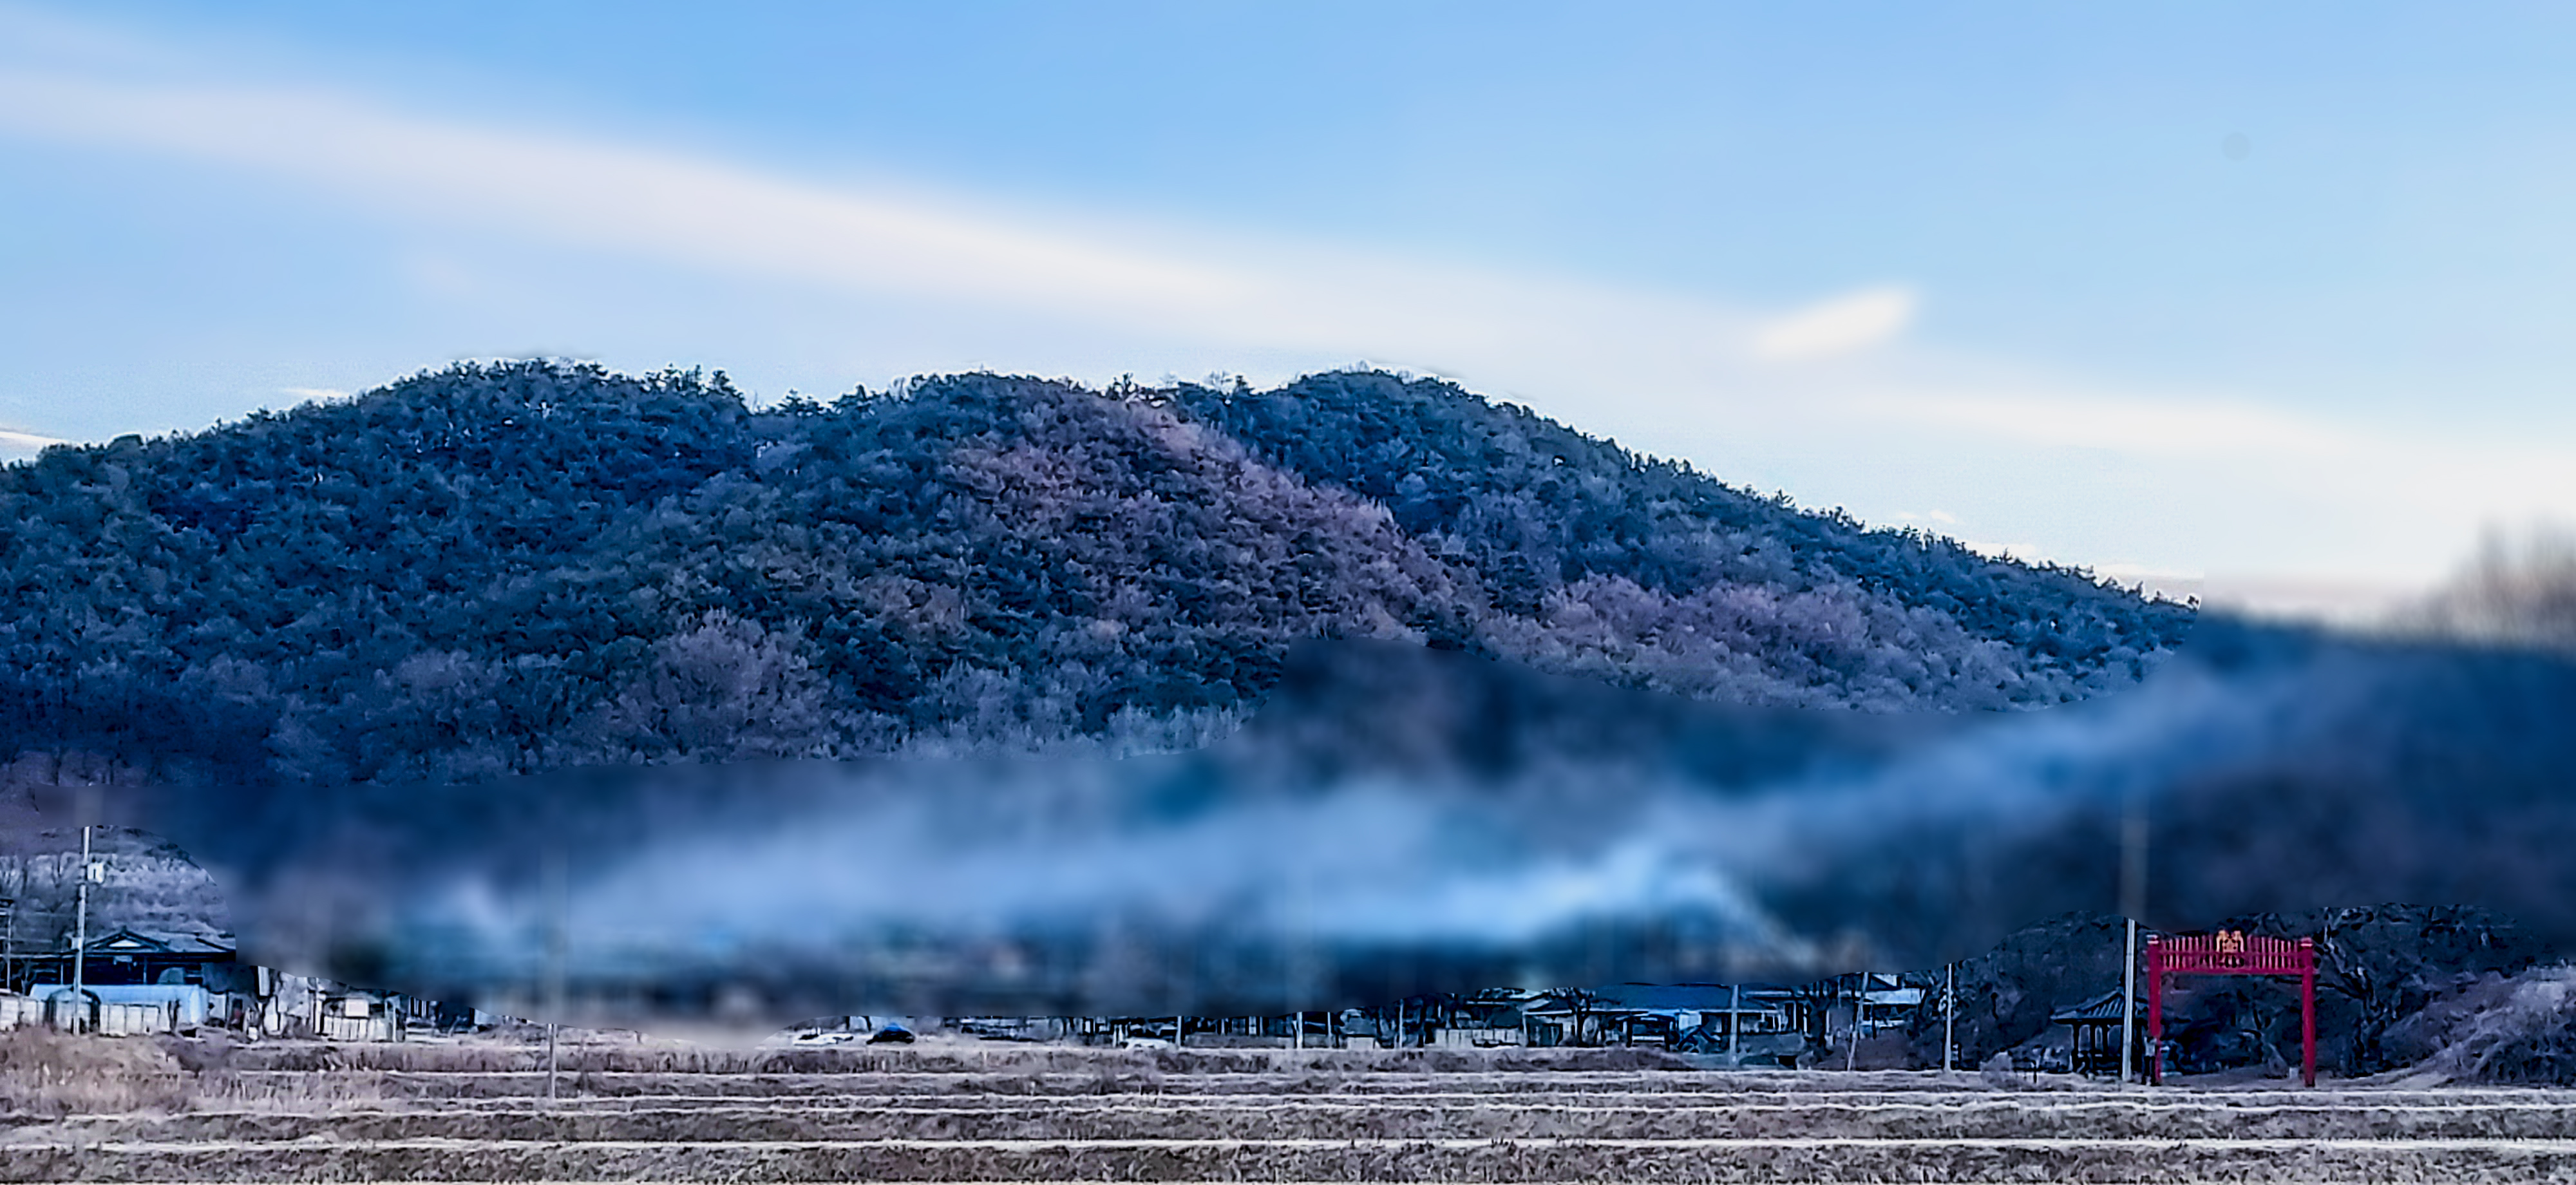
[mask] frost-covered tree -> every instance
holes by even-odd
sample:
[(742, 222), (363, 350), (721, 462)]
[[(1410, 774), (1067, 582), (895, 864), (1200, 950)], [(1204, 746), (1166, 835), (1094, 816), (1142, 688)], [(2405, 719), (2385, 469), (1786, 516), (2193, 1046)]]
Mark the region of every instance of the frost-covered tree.
[(2182, 637), (2191, 615), (2068, 572), (1985, 559), (1928, 534), (1871, 532), (1842, 514), (1811, 514), (1442, 384), (1369, 372), (1319, 375), (1267, 392), (1239, 383), (1109, 388), (982, 374), (914, 380), (893, 391), (753, 410), (719, 373), (613, 374), (591, 365), (457, 365), (360, 396), (161, 439), (53, 449), (0, 471), (0, 751), (95, 753), (161, 777), (325, 783), (478, 779), (567, 765), (1174, 736), (1256, 708), (1297, 638), (1369, 637), (1418, 642), (1707, 699), (1875, 709), (2028, 707), (2132, 681)]

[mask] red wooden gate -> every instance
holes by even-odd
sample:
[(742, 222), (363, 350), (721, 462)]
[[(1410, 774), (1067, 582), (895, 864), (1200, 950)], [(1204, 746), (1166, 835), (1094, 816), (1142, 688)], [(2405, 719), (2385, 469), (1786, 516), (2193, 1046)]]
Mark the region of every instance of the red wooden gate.
[(2302, 1074), (2305, 1085), (2315, 1086), (2315, 959), (2313, 938), (2279, 939), (2229, 930), (2207, 935), (2151, 936), (2146, 940), (2149, 983), (2148, 1023), (2151, 1052), (2151, 1080), (2160, 1084), (2163, 1058), (2161, 1006), (2165, 976), (2175, 974), (2263, 975), (2297, 976), (2301, 982), (2302, 1037), (2303, 1047)]

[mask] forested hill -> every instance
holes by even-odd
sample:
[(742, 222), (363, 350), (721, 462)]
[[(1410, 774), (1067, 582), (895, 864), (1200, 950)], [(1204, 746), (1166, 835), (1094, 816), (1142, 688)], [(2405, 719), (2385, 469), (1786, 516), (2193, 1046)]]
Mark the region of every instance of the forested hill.
[(2191, 613), (2064, 572), (1985, 560), (1948, 541), (1800, 511), (1439, 383), (1367, 372), (1318, 375), (1278, 390), (1112, 387), (977, 375), (920, 380), (896, 392), (754, 410), (718, 375), (621, 376), (583, 365), (459, 365), (365, 394), (167, 439), (56, 448), (0, 472), (0, 753), (88, 753), (164, 778), (272, 776), (293, 780), (468, 778), (568, 764), (876, 752), (908, 742), (1011, 743), (1078, 735), (1189, 738), (1259, 700), (1290, 641), (1310, 634), (1405, 638), (1688, 695), (1762, 704), (1959, 709), (2046, 705), (2131, 681), (2188, 630)]

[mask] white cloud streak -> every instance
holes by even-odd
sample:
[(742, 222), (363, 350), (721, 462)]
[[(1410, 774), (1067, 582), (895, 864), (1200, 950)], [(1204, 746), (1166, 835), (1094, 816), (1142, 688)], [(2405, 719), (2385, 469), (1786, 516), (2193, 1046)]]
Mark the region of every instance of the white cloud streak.
[(1766, 360), (1792, 362), (1854, 353), (1886, 342), (1900, 335), (1913, 322), (1917, 305), (1916, 293), (1904, 287), (1880, 287), (1845, 295), (1761, 325), (1753, 337), (1753, 353)]
[(0, 450), (36, 452), (48, 447), (69, 443), (61, 439), (13, 430), (0, 429)]
[(1102, 248), (917, 206), (837, 192), (670, 153), (524, 133), (459, 126), (388, 111), (345, 96), (280, 90), (119, 83), (39, 71), (0, 72), (0, 125), (28, 135), (182, 155), (279, 173), (311, 185), (607, 249), (777, 277), (1015, 303), (1098, 304), (1133, 310), (1168, 310), (1241, 298), (1241, 282), (1207, 268)]

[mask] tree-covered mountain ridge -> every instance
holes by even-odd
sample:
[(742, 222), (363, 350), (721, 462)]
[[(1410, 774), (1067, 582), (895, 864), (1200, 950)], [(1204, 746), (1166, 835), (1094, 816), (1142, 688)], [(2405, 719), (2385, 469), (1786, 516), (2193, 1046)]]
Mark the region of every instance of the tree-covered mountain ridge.
[(1295, 638), (1348, 635), (1410, 640), (1692, 697), (1768, 705), (1951, 710), (2045, 706), (2131, 683), (2182, 640), (2193, 612), (2064, 569), (1985, 558), (1951, 540), (1798, 509), (1439, 382), (1368, 371), (1317, 374), (1282, 387), (1081, 385), (984, 373), (919, 379), (888, 392), (754, 408), (718, 373), (616, 374), (585, 364), (460, 364), (366, 393), (187, 434), (50, 450), (0, 471), (0, 752), (97, 754), (156, 779), (472, 779), (564, 765), (872, 753), (931, 743), (975, 747), (1094, 737), (1125, 745), (1189, 744), (1257, 705)]

